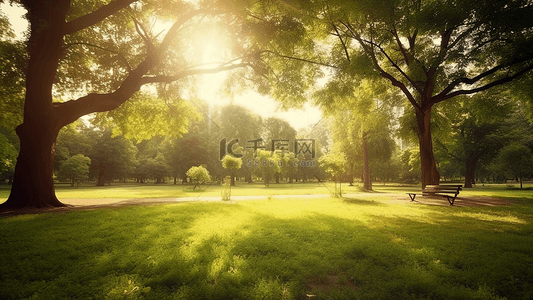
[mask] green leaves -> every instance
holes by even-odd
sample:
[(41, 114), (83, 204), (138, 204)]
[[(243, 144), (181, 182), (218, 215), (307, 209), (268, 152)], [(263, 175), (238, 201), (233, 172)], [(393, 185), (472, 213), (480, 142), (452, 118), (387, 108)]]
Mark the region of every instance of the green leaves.
[(109, 112), (101, 113), (96, 115), (92, 122), (97, 125), (108, 127), (114, 127), (113, 132), (114, 135), (123, 135), (129, 139), (133, 139), (138, 141), (147, 140), (155, 136), (171, 136), (178, 137), (187, 132), (191, 120), (198, 120), (200, 117), (195, 108), (185, 100), (180, 99), (176, 99), (169, 101), (162, 100), (148, 94), (136, 93), (132, 98), (117, 109)]
[(81, 154), (77, 154), (69, 158), (63, 162), (59, 170), (58, 175), (58, 180), (68, 180), (72, 182), (72, 183), (88, 179), (89, 167), (91, 163), (91, 159)]
[(241, 168), (242, 164), (243, 163), (241, 158), (236, 158), (230, 155), (225, 155), (223, 159), (222, 160), (222, 164), (223, 168), (230, 170), (237, 170)]
[(192, 166), (186, 173), (187, 176), (192, 179), (195, 184), (199, 186), (201, 184), (211, 181), (211, 178), (208, 171), (205, 167), (201, 166)]
[(344, 173), (347, 169), (346, 167), (348, 163), (345, 154), (341, 152), (334, 152), (329, 153), (326, 155), (319, 158), (319, 164), (324, 171), (332, 176), (337, 179), (340, 175)]
[[(28, 58), (25, 50), (25, 46), (23, 42), (18, 42), (4, 41), (0, 38), (0, 125), (10, 129), (13, 129), (22, 122), (25, 87), (25, 75)], [(0, 34), (1, 36), (2, 30), (0, 27)]]
[(0, 175), (5, 172), (13, 172), (15, 165), (17, 157), (17, 150), (4, 134), (0, 132)]

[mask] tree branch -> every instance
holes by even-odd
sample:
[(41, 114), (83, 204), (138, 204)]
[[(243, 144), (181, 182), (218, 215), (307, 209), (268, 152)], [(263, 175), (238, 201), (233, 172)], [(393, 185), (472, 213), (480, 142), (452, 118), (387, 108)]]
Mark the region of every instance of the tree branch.
[(321, 62), (314, 61), (306, 59), (291, 56), (283, 55), (281, 54), (271, 50), (264, 50), (257, 53), (260, 54), (264, 54), (262, 53), (272, 54), (282, 58), (290, 59), (304, 62), (318, 65), (336, 69), (339, 69), (339, 67), (325, 63)]
[[(443, 94), (443, 92), (433, 98), (433, 101), (435, 104), (441, 102), (459, 95), (465, 95), (472, 94), (489, 89), (489, 88), (509, 82), (515, 79), (532, 70), (533, 70), (533, 63), (527, 67), (521, 70), (510, 76), (507, 76), (499, 79), (477, 88), (469, 90), (460, 90), (447, 94)], [(492, 70), (486, 72), (477, 76), (478, 79), (467, 84), (472, 84), (476, 82), (486, 76), (478, 77)], [(465, 81), (471, 81), (472, 80), (465, 79)], [(492, 74), (493, 72), (489, 73)]]
[[(491, 75), (504, 68), (522, 63), (533, 60), (533, 56), (526, 56), (526, 57), (519, 59), (507, 64), (501, 64), (494, 67), (478, 75), (473, 78), (459, 78), (453, 81), (440, 93), (433, 98), (440, 99), (441, 97), (445, 97), (454, 89), (460, 84), (466, 84), (471, 85), (476, 83), (486, 77)], [(439, 102), (442, 100), (438, 100)]]
[(72, 34), (76, 32), (96, 24), (100, 22), (106, 18), (114, 14), (137, 0), (117, 0), (111, 2), (108, 4), (101, 7), (95, 11), (66, 23), (65, 30), (64, 34)]
[(237, 64), (233, 64), (221, 66), (215, 68), (207, 69), (188, 69), (178, 73), (174, 75), (162, 75), (146, 76), (141, 79), (141, 85), (147, 84), (154, 83), (167, 83), (179, 80), (186, 77), (195, 75), (212, 74), (225, 71), (232, 70), (238, 68), (250, 66), (249, 64), (245, 63), (241, 63)]
[(345, 26), (352, 35), (353, 38), (358, 41), (358, 42), (366, 53), (370, 56), (375, 67), (379, 72), (382, 77), (390, 81), (392, 85), (398, 87), (404, 94), (408, 99), (417, 112), (423, 113), (422, 108), (417, 102), (413, 95), (405, 85), (405, 84), (398, 80), (392, 75), (385, 71), (379, 64), (377, 60), (376, 55), (374, 51), (374, 47), (367, 45), (360, 35), (358, 35), (355, 31), (350, 25), (343, 22), (339, 20), (339, 22)]
[[(105, 94), (100, 94), (92, 93), (76, 100), (72, 100), (54, 105), (54, 111), (60, 117), (59, 125), (64, 126), (76, 120), (80, 117), (91, 113), (109, 111), (118, 107), (127, 100), (145, 84), (156, 82), (166, 82), (178, 80), (186, 76), (219, 72), (228, 69), (236, 68), (243, 65), (237, 64), (229, 66), (222, 66), (212, 69), (204, 69), (186, 70), (175, 76), (159, 76), (145, 77), (146, 74), (159, 63), (159, 55), (165, 52), (172, 41), (175, 37), (177, 32), (185, 22), (197, 15), (212, 12), (204, 10), (195, 10), (184, 15), (175, 22), (165, 36), (162, 42), (157, 49), (148, 52), (145, 58), (135, 69), (131, 70), (126, 78), (117, 90), (111, 93)], [(73, 32), (99, 22), (99, 21), (131, 3), (134, 0), (115, 1), (86, 16), (92, 16), (96, 19), (90, 21), (85, 21), (82, 16), (80, 22), (71, 24), (69, 28)]]
[(393, 24), (393, 31), (390, 33), (392, 33), (401, 52), (403, 56), (407, 66), (409, 66), (410, 62), (410, 59), (408, 54), (399, 37), (395, 24)]
[(379, 49), (380, 51), (387, 59), (391, 64), (402, 76), (408, 80), (411, 84), (419, 93), (423, 92), (421, 88), (398, 66), (386, 52), (381, 46), (371, 41), (361, 40), (364, 42), (368, 43), (373, 46)]
[(84, 42), (73, 42), (75, 43), (70, 43), (65, 45), (65, 49), (71, 46), (78, 45), (83, 45), (97, 48), (104, 51), (112, 53), (117, 55), (121, 61), (125, 64), (127, 69), (128, 69), (128, 72), (131, 72), (132, 70), (127, 60), (120, 52), (104, 48), (100, 46)]
[(342, 45), (345, 52), (346, 57), (348, 62), (350, 62), (350, 58), (347, 47), (340, 34), (336, 25), (333, 22), (331, 23)]

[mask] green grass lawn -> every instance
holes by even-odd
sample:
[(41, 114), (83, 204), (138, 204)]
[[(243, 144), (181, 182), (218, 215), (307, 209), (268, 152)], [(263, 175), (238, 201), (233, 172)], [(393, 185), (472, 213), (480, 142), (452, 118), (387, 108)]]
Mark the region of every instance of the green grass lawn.
[[(221, 186), (216, 184), (210, 185), (202, 185), (200, 189), (192, 190), (192, 186), (179, 184), (132, 184), (114, 183), (103, 187), (97, 187), (93, 184), (85, 184), (78, 187), (72, 187), (67, 184), (56, 184), (56, 193), (59, 199), (95, 199), (112, 198), (119, 199), (196, 197), (200, 195), (207, 197), (221, 197)], [(239, 181), (236, 186), (232, 187), (231, 195), (237, 196), (260, 195), (303, 195), (332, 194), (334, 190), (334, 184), (330, 182), (323, 183), (313, 182), (287, 184), (289, 183), (271, 184), (269, 188), (260, 183), (249, 184)], [(495, 196), (502, 198), (515, 198), (526, 197), (532, 193), (533, 183), (524, 184), (524, 190), (517, 189), (518, 185), (511, 189), (505, 184), (488, 184), (484, 186), (479, 185), (472, 189), (465, 189), (460, 193), (464, 195)], [(376, 193), (405, 193), (420, 190), (420, 185), (374, 183), (373, 188)], [(342, 193), (361, 193), (360, 184), (350, 186), (346, 183), (342, 183)], [(10, 185), (0, 185), (0, 203), (4, 202), (9, 197)]]
[(385, 200), (379, 201), (332, 198), (242, 201), (234, 203), (193, 202), (153, 206), (136, 206), (9, 217), (0, 218), (0, 299), (504, 299), (531, 299), (533, 294), (533, 198), (531, 194), (511, 206), (491, 207), (440, 207), (415, 204), (394, 204)]

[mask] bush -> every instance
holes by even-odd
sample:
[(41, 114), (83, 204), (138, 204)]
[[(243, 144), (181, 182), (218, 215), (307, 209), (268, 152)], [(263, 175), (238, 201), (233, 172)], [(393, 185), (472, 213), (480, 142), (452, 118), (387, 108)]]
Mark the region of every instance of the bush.
[(187, 176), (191, 179), (194, 184), (194, 189), (201, 186), (199, 185), (212, 180), (208, 171), (205, 167), (201, 166), (192, 166), (186, 173)]

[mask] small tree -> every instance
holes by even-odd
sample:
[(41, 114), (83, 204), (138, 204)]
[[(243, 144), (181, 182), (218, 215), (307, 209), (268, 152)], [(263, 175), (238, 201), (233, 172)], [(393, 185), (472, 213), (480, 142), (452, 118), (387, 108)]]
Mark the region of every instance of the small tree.
[(282, 169), (282, 171), (289, 181), (289, 183), (292, 183), (296, 175), (298, 164), (298, 159), (293, 152), (290, 152), (282, 157), (283, 164)]
[(81, 154), (76, 155), (71, 157), (66, 160), (61, 166), (58, 173), (58, 178), (61, 180), (68, 180), (71, 182), (71, 186), (74, 186), (74, 183), (88, 179), (89, 170), (89, 166), (91, 163), (91, 159)]
[(200, 184), (202, 184), (211, 180), (210, 174), (206, 168), (202, 166), (192, 166), (186, 173), (187, 176), (191, 179), (194, 184), (194, 186), (193, 191), (196, 187), (200, 188)]
[(259, 160), (259, 164), (261, 171), (264, 183), (266, 187), (269, 187), (270, 179), (273, 174), (280, 172), (281, 169), (280, 164), (282, 163), (281, 158), (277, 152), (273, 152), (264, 150), (257, 150), (257, 156)]
[[(327, 173), (331, 175), (335, 182), (335, 189), (334, 196), (342, 196), (340, 177), (346, 171), (347, 161), (344, 153), (338, 152), (332, 152), (328, 154), (319, 158), (319, 164), (323, 170)], [(337, 190), (337, 180), (339, 182), (339, 186)]]
[(235, 182), (234, 175), (235, 171), (241, 168), (242, 166), (242, 159), (240, 158), (236, 158), (230, 155), (226, 155), (222, 160), (222, 165), (224, 169), (228, 169), (230, 171), (231, 175), (231, 186), (235, 186)]

